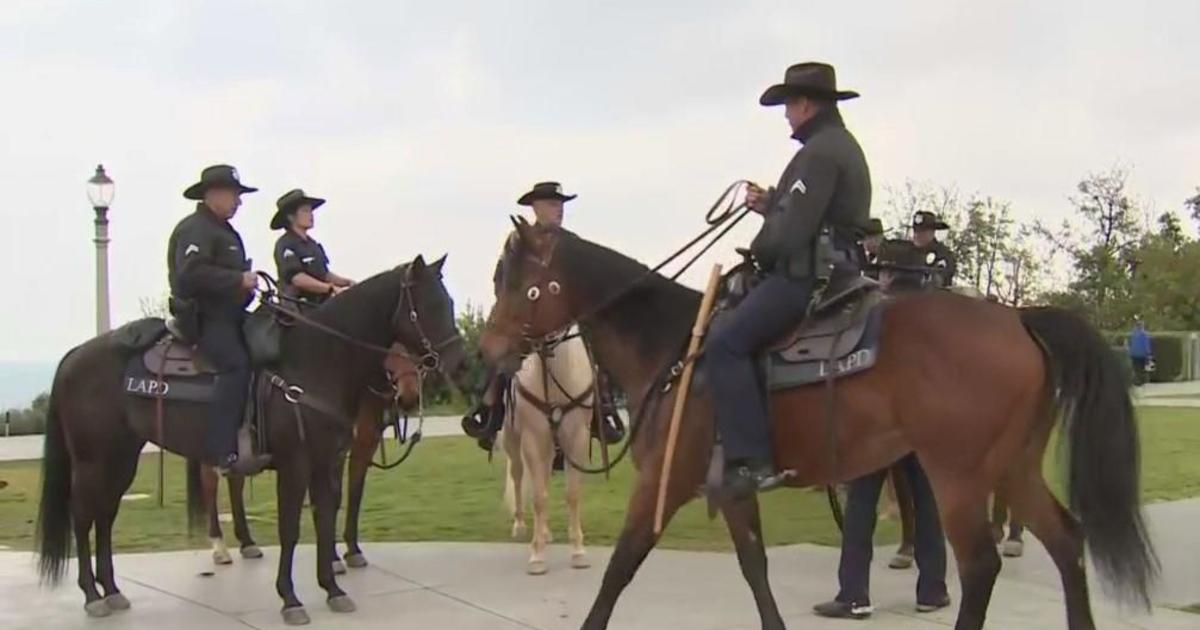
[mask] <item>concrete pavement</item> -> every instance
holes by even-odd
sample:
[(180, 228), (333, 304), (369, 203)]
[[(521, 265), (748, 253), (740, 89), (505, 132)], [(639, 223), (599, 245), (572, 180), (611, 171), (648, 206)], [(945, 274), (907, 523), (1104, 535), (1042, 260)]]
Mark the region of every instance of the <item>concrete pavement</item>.
[[(524, 575), (525, 545), (454, 543), (377, 543), (365, 547), (371, 564), (338, 580), (358, 604), (358, 612), (342, 615), (328, 611), (314, 577), (312, 546), (300, 548), (295, 573), (298, 594), (307, 604), (315, 628), (335, 628), (350, 622), (356, 628), (425, 629), (565, 630), (579, 627), (594, 599), (610, 550), (593, 548), (592, 569), (568, 569), (568, 550), (560, 545), (550, 549), (548, 576), (532, 577)], [(0, 553), (0, 627), (16, 630), (55, 629), (108, 630), (169, 627), (173, 630), (233, 630), (283, 628), (273, 587), (277, 549), (268, 549), (266, 559), (213, 568), (206, 551), (121, 555), (115, 561), (121, 587), (133, 602), (133, 609), (99, 621), (85, 618), (81, 595), (71, 579), (56, 590), (39, 589), (30, 553)], [(759, 628), (756, 610), (733, 554), (654, 550), (619, 603), (610, 628), (644, 630), (676, 627), (703, 630)], [(834, 594), (837, 549), (798, 544), (769, 550), (772, 587), (789, 627), (825, 630), (872, 627), (905, 630), (952, 627), (960, 593), (952, 575), (954, 607), (924, 616), (913, 612), (914, 571), (892, 571), (883, 567), (891, 548), (878, 549), (871, 592), (877, 609), (872, 621), (860, 623), (815, 618), (809, 608)], [(992, 599), (988, 629), (1045, 629), (1065, 627), (1065, 611), (1056, 571), (1040, 545), (1030, 538), (1025, 558), (1006, 561)], [(1149, 507), (1148, 513), (1164, 562), (1164, 586), (1155, 601), (1178, 604), (1200, 599), (1200, 570), (1195, 565), (1196, 538), (1194, 524), (1200, 516), (1200, 499)], [(1092, 601), (1098, 627), (1109, 629), (1179, 630), (1200, 628), (1200, 616), (1157, 606), (1150, 615), (1124, 611), (1104, 598), (1102, 588), (1093, 582)]]

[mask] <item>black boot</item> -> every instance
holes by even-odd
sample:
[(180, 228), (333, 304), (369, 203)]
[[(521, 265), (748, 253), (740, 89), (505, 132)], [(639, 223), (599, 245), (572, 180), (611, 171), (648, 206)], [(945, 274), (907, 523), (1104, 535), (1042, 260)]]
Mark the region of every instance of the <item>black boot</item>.
[(765, 492), (779, 487), (790, 476), (789, 472), (777, 473), (772, 463), (768, 461), (742, 460), (728, 463), (724, 472), (723, 488), (728, 498), (735, 500), (743, 500), (752, 496), (757, 492)]

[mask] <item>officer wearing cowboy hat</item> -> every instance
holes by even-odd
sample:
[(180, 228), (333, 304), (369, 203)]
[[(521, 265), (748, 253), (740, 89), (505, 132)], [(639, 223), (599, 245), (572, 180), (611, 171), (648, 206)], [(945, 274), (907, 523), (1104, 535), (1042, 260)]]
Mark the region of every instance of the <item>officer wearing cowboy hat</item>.
[(868, 166), (858, 142), (846, 128), (837, 103), (859, 96), (856, 92), (838, 90), (833, 66), (809, 61), (788, 67), (783, 82), (769, 87), (759, 99), (763, 106), (783, 105), (791, 136), (803, 145), (788, 164), (774, 189), (749, 186), (746, 203), (764, 217), (764, 223), (750, 250), (767, 276), (731, 311), (713, 326), (706, 344), (707, 370), (725, 457), (724, 485), (726, 494), (735, 499), (778, 486), (784, 479), (773, 464), (768, 411), (756, 374), (755, 357), (760, 348), (798, 324), (809, 307), (816, 281), (816, 254), (818, 239), (827, 230), (835, 249), (848, 261), (861, 261), (859, 242), (868, 224), (871, 187)]
[(222, 164), (204, 168), (199, 181), (183, 191), (184, 197), (198, 202), (194, 211), (176, 225), (168, 241), (168, 268), (172, 312), (180, 321), (187, 322), (188, 333), (218, 374), (208, 415), (207, 453), (222, 471), (248, 475), (258, 473), (270, 461), (267, 455), (239, 457), (237, 450), (237, 432), (242, 420), (251, 372), (250, 360), (242, 338), (242, 326), (257, 278), (246, 255), (241, 237), (229, 222), (241, 204), (240, 195), (258, 190), (241, 183), (237, 170), (231, 166)]
[[(462, 427), (468, 435), (476, 438), (480, 447), (488, 451), (492, 450), (496, 434), (502, 426), (504, 413), (502, 392), (508, 390), (509, 378), (498, 372), (487, 378), (485, 391), (480, 404), (463, 418)], [(517, 204), (531, 208), (535, 216), (534, 227), (542, 229), (556, 229), (562, 226), (566, 202), (573, 200), (577, 195), (564, 193), (562, 185), (554, 181), (538, 182), (518, 198)], [(624, 437), (625, 427), (615, 409), (606, 377), (601, 370), (597, 375), (596, 391), (600, 399), (600, 427), (592, 426), (593, 435), (611, 444), (619, 441)], [(502, 259), (497, 262), (493, 277), (495, 291), (498, 296), (502, 275)], [(556, 467), (561, 467), (560, 452), (556, 457)]]
[(912, 222), (913, 242), (924, 264), (931, 269), (931, 283), (937, 287), (950, 287), (956, 274), (957, 260), (953, 252), (936, 238), (936, 231), (949, 229), (949, 225), (940, 219), (935, 213), (928, 211), (919, 211), (914, 214)]
[(307, 196), (302, 189), (293, 189), (282, 196), (276, 201), (277, 209), (270, 222), (271, 230), (285, 230), (275, 243), (274, 256), (279, 280), (284, 294), (315, 305), (323, 302), (329, 297), (352, 285), (353, 281), (333, 273), (329, 268), (329, 259), (323, 246), (308, 234), (314, 225), (314, 211), (325, 203), (325, 199)]

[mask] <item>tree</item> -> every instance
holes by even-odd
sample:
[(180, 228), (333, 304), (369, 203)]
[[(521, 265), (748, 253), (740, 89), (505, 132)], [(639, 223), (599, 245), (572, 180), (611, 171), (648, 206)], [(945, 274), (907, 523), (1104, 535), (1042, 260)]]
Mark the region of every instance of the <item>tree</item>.
[(1189, 210), (1194, 221), (1200, 222), (1200, 187), (1197, 187), (1197, 194), (1189, 199), (1185, 200), (1185, 208)]
[(1070, 199), (1076, 210), (1077, 222), (1065, 221), (1059, 231), (1055, 232), (1038, 223), (1037, 228), (1040, 234), (1051, 241), (1071, 258), (1074, 277), (1067, 288), (1079, 299), (1074, 300), (1095, 323), (1108, 329), (1126, 325), (1130, 314), (1125, 307), (1131, 294), (1131, 279), (1139, 263), (1135, 251), (1141, 236), (1139, 224), (1142, 213), (1127, 191), (1128, 172), (1118, 167), (1105, 173), (1090, 174), (1077, 185), (1077, 194)]

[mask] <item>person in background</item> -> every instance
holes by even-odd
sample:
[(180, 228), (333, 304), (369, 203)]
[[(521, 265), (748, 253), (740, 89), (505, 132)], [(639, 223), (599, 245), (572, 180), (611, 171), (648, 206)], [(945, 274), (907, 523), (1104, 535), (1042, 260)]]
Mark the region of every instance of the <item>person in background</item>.
[(1147, 379), (1148, 367), (1151, 363), (1153, 358), (1151, 341), (1150, 336), (1145, 327), (1144, 321), (1140, 317), (1135, 317), (1133, 328), (1127, 342), (1127, 350), (1132, 364), (1134, 384), (1139, 386), (1145, 384)]

